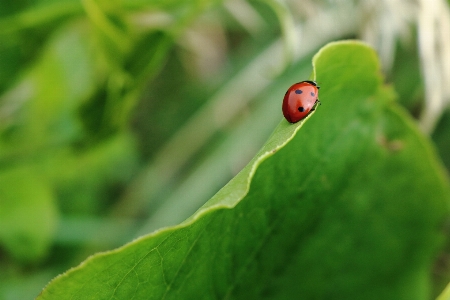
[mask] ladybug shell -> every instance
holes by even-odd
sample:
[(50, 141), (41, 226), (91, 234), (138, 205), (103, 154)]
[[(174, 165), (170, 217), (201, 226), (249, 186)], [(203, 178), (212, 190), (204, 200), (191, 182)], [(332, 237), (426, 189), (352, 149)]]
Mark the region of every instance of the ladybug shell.
[(314, 81), (302, 81), (291, 86), (286, 93), (283, 100), (282, 109), (283, 114), (287, 121), (291, 123), (295, 123), (305, 118), (313, 109), (318, 101), (318, 91), (319, 87), (317, 85)]

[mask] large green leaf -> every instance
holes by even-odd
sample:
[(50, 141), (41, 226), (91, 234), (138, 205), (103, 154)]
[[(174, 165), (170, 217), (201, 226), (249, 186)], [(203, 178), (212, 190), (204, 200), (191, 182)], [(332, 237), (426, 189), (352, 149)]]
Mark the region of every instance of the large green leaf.
[(320, 97), (323, 104), (303, 122), (292, 125), (283, 120), (263, 148), (248, 165), (193, 216), (178, 226), (167, 228), (136, 240), (116, 250), (95, 255), (77, 267), (54, 279), (37, 299), (315, 299), (428, 299), (431, 293), (430, 274), (437, 253), (445, 238), (440, 226), (449, 215), (450, 190), (433, 150), (408, 117), (392, 100), (392, 91), (382, 86), (377, 58), (373, 50), (361, 43), (349, 41), (331, 44), (323, 48), (314, 59), (314, 76), (321, 86)]

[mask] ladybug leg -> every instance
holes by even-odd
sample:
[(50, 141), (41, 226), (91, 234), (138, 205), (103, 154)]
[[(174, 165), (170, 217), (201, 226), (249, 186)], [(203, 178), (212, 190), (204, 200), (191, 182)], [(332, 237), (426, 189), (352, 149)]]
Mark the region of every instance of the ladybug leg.
[(311, 112), (315, 110), (318, 105), (321, 105), (321, 101), (320, 103), (319, 99), (317, 99), (313, 107), (310, 111)]

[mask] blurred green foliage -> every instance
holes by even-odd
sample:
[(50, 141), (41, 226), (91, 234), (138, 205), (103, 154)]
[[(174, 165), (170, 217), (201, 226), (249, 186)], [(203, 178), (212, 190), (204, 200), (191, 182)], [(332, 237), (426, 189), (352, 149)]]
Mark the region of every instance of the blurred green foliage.
[[(304, 80), (311, 72), (310, 62), (313, 53), (328, 41), (359, 36), (358, 28), (339, 21), (350, 19), (352, 14), (340, 16), (338, 6), (331, 1), (306, 2), (300, 9), (293, 0), (285, 7), (276, 1), (169, 1), (43, 0), (27, 1), (1, 1), (0, 11), (0, 299), (24, 299), (34, 297), (51, 278), (77, 264), (93, 253), (113, 248), (160, 227), (179, 223), (190, 215), (244, 167), (262, 145), (281, 118), (280, 101), (287, 87), (294, 81)], [(423, 93), (414, 41), (398, 44), (394, 66), (387, 77), (398, 92), (398, 100), (416, 117), (423, 104)], [(450, 130), (447, 112), (432, 136), (448, 169)], [(303, 28), (296, 55), (289, 57), (289, 51), (272, 51), (281, 45), (289, 49), (289, 42), (298, 37), (289, 34), (289, 24)], [(320, 14), (321, 9), (331, 25), (322, 28), (315, 23), (326, 25)]]

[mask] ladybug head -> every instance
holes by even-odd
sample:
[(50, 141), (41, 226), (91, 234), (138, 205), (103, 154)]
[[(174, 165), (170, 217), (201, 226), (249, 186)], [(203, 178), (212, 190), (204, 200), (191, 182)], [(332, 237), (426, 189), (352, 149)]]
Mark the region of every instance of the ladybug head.
[(311, 81), (307, 80), (308, 81), (302, 81), (308, 83), (317, 87), (317, 89), (320, 89), (320, 85), (319, 87), (315, 81)]

